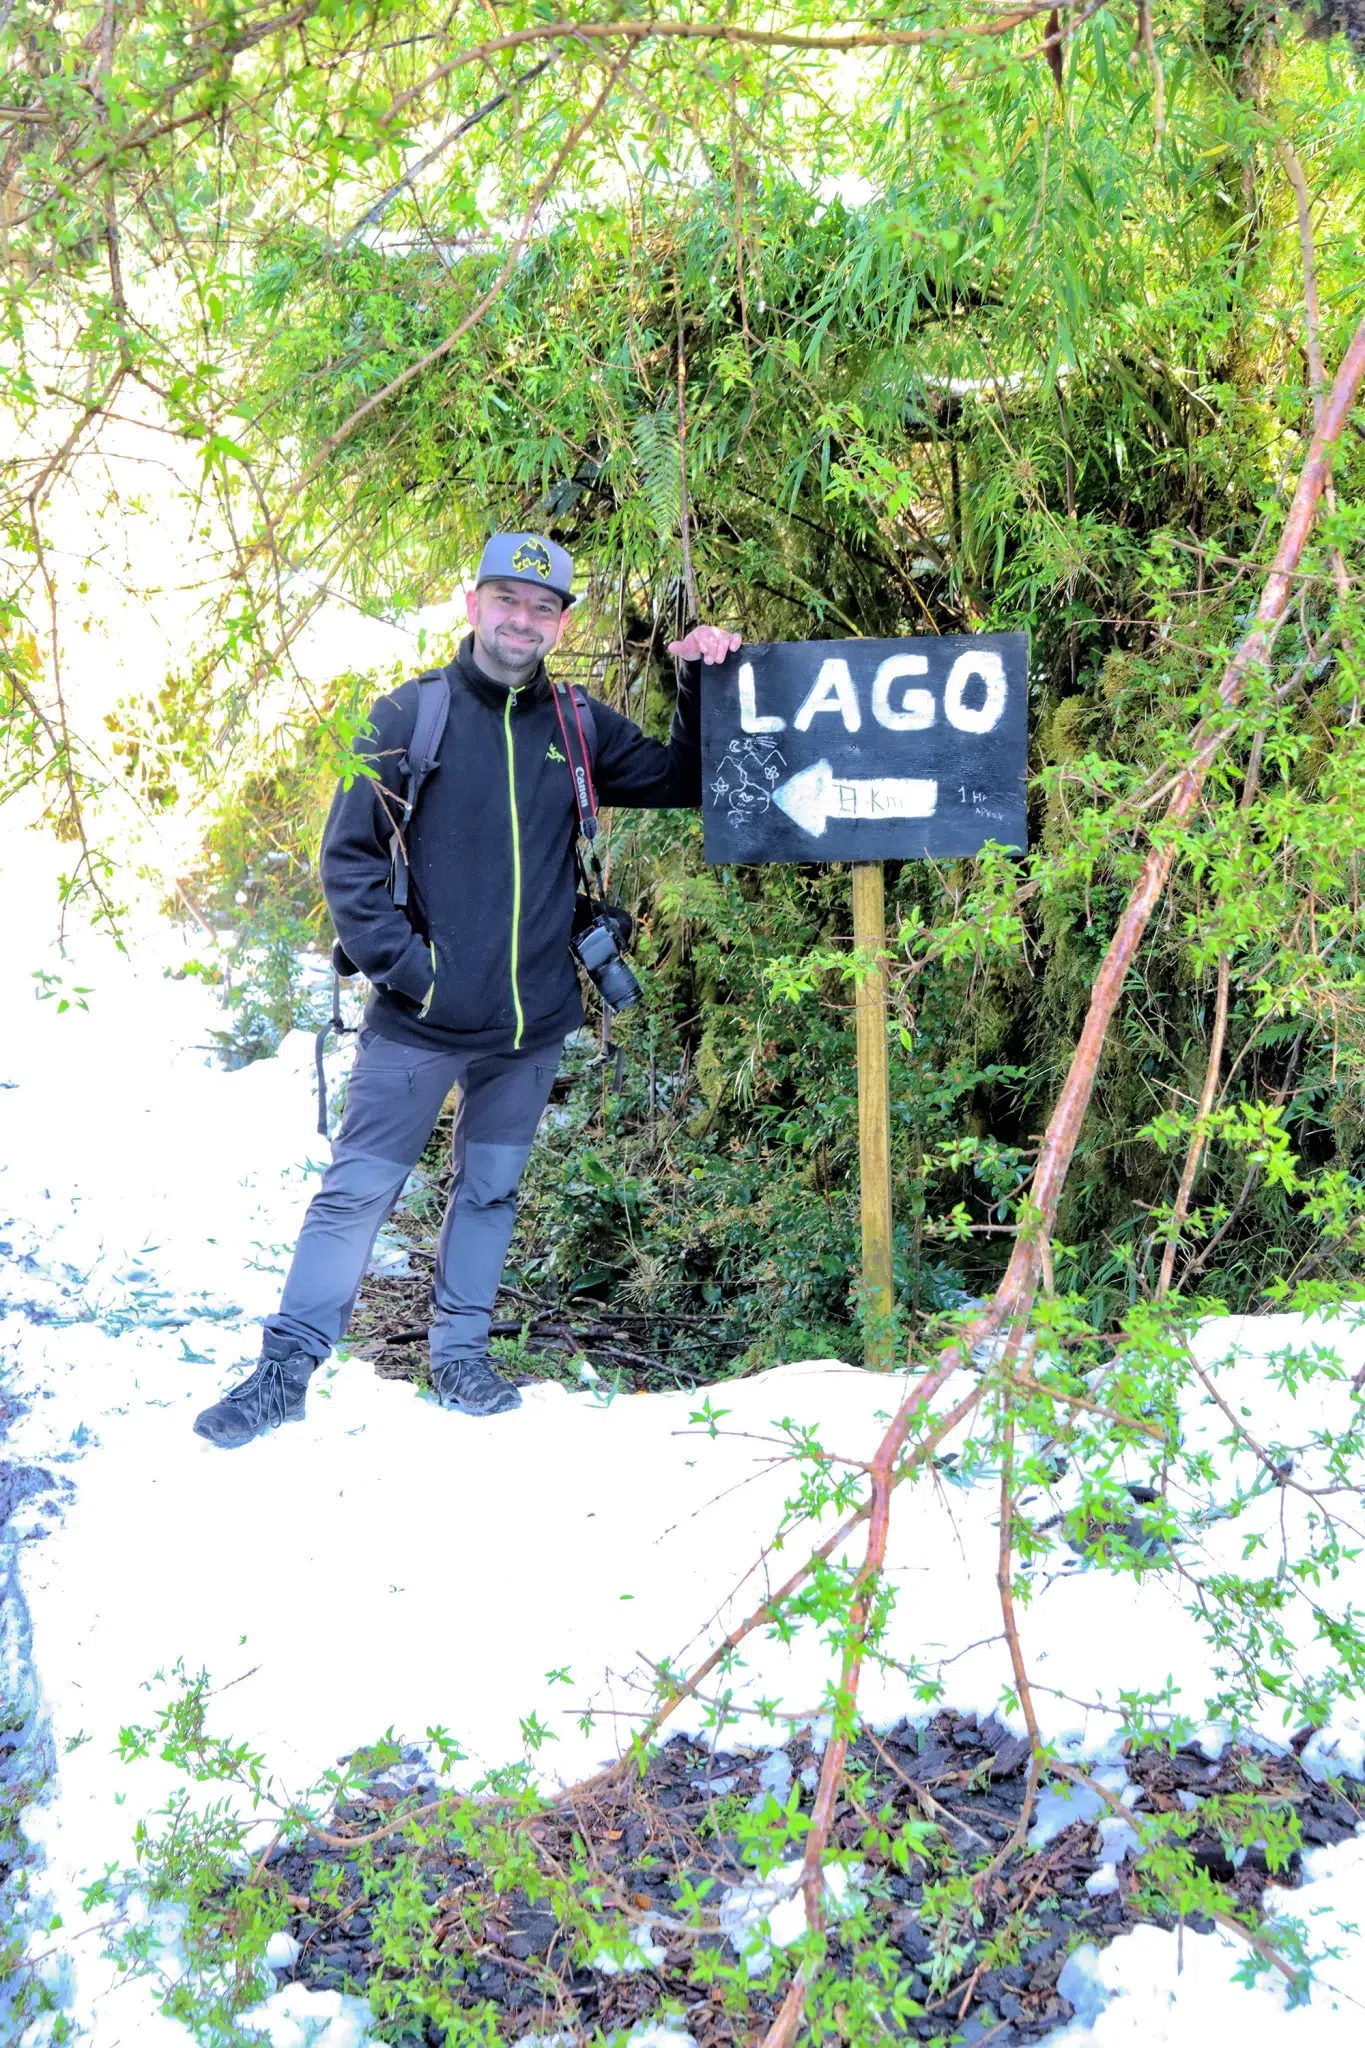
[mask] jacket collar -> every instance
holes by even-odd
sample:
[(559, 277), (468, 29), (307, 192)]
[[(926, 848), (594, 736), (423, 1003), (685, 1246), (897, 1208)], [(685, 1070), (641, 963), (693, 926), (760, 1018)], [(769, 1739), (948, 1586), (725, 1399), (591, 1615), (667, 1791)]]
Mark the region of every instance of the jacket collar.
[(473, 694), (498, 710), (503, 709), (509, 694), (533, 704), (545, 701), (550, 695), (550, 683), (543, 661), (528, 681), (513, 692), (510, 687), (487, 676), (477, 663), (474, 653), (474, 637), (471, 632), (461, 641), (452, 668)]

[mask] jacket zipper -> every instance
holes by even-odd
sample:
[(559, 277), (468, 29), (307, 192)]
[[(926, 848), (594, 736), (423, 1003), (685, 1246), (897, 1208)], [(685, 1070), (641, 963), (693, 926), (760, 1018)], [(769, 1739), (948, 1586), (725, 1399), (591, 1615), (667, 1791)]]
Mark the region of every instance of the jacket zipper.
[(524, 1019), (519, 990), (519, 926), (521, 910), (521, 867), (519, 825), (516, 797), (514, 751), (511, 720), (515, 694), (509, 690), (506, 700), (504, 722), (507, 756), (513, 876), (513, 889), (510, 958), (511, 983), (516, 1022), (513, 1049), (520, 1049), (524, 1028)]

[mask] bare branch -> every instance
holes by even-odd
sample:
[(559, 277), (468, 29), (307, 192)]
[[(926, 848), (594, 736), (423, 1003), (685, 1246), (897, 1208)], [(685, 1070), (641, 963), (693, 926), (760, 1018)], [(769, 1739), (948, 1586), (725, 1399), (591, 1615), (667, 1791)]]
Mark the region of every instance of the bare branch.
[(555, 50), (516, 78), (447, 133), (394, 183), (346, 233), (339, 246), (344, 247), (366, 229), (378, 225), (394, 200), (457, 141), (506, 103), (512, 96), (560, 61), (563, 52)]
[(637, 44), (654, 41), (720, 42), (743, 48), (837, 53), (858, 50), (915, 48), (997, 37), (1041, 15), (1068, 11), (1081, 0), (1066, 0), (1055, 10), (1051, 0), (1026, 0), (1024, 4), (973, 26), (916, 30), (870, 28), (815, 35), (778, 30), (749, 29), (731, 21), (697, 22), (657, 20), (592, 22), (557, 21), (513, 31), (463, 51), (430, 72), (422, 81), (396, 96), (384, 120), (395, 120), (413, 101), (456, 70), (504, 50), (540, 41), (574, 39), (628, 40)]
[[(1310, 201), (1302, 166), (1288, 138), (1280, 137), (1276, 147), (1295, 195), (1303, 276), (1305, 327), (1305, 347), (1311, 392), (1314, 428), (1320, 426), (1325, 379), (1320, 336), (1320, 313)], [(1340, 548), (1332, 551), (1333, 575), (1339, 595), (1344, 602), (1349, 597), (1349, 580)], [(1328, 512), (1335, 512), (1335, 494), (1329, 481), (1327, 488)]]
[(1228, 955), (1222, 952), (1218, 959), (1215, 1016), (1204, 1080), (1191, 1137), (1171, 1218), (1156, 1291), (1156, 1299), (1163, 1300), (1170, 1289), (1179, 1238), (1188, 1210), (1191, 1194), (1207, 1142), (1207, 1121), (1214, 1104), (1222, 1061), (1228, 1017), (1230, 975)]
[(1155, 147), (1160, 148), (1164, 139), (1165, 127), (1165, 86), (1163, 69), (1155, 45), (1151, 19), (1150, 0), (1137, 0), (1137, 19), (1138, 35), (1151, 75), (1153, 94), (1153, 139)]
[(687, 417), (685, 400), (686, 370), (685, 336), (682, 310), (680, 282), (675, 269), (674, 292), (677, 338), (677, 393), (680, 523), (684, 586), (687, 609), (687, 625), (694, 623), (700, 615), (697, 587), (691, 548), (691, 523), (687, 461)]

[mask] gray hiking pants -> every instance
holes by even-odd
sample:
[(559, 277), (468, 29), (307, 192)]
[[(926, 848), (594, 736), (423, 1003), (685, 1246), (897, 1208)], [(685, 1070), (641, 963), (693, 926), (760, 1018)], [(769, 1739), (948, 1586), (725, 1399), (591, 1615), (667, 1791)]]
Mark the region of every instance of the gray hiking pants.
[(516, 1218), (518, 1184), (555, 1076), (563, 1043), (512, 1054), (453, 1054), (397, 1043), (362, 1025), (340, 1130), (322, 1184), (307, 1211), (278, 1312), (266, 1320), (267, 1333), (291, 1339), (321, 1361), (347, 1329), (378, 1229), (388, 1217), (428, 1140), (452, 1086), (460, 1090), (453, 1137), (454, 1184), (439, 1239), (433, 1289), (432, 1359), (436, 1365), (481, 1356), (486, 1350), (492, 1309)]

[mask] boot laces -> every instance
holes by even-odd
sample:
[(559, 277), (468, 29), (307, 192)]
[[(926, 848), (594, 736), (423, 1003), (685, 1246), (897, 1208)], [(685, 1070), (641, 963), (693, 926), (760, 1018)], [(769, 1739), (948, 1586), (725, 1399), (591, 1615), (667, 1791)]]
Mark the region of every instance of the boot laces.
[(222, 1396), (223, 1401), (253, 1407), (261, 1418), (273, 1425), (282, 1424), (287, 1418), (290, 1393), (294, 1391), (287, 1379), (281, 1361), (263, 1358), (248, 1379)]
[(447, 1362), (437, 1367), (433, 1376), (438, 1389), (467, 1391), (473, 1387), (481, 1388), (492, 1382), (500, 1383), (498, 1376), (489, 1359), (485, 1356), (479, 1358), (459, 1359)]

